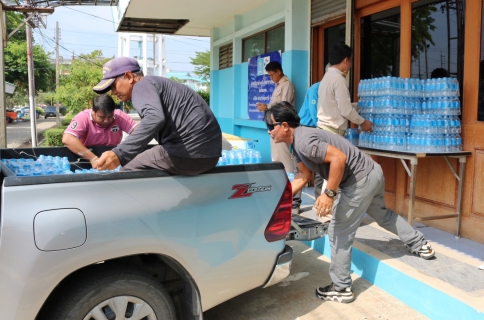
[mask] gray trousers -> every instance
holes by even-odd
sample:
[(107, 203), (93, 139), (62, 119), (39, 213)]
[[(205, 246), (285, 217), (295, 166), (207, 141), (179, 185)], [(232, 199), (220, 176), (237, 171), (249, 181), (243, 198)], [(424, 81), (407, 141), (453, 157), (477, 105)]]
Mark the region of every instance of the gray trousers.
[(331, 253), (330, 276), (337, 290), (340, 290), (351, 286), (352, 282), (350, 274), (352, 247), (357, 229), (360, 225), (365, 213), (372, 217), (381, 227), (399, 236), (403, 243), (407, 245), (413, 250), (419, 250), (424, 241), (424, 237), (422, 233), (414, 229), (401, 217), (390, 209), (386, 208), (384, 200), (384, 189), (385, 185), (383, 173), (379, 164), (374, 163), (374, 168), (367, 176), (356, 183), (350, 186), (342, 188), (337, 201), (334, 206), (333, 211), (333, 217), (329, 226), (329, 238), (331, 249)]
[(158, 145), (139, 154), (131, 161), (122, 167), (121, 171), (135, 171), (151, 169), (155, 169), (162, 170), (175, 175), (195, 175), (209, 170), (215, 167), (220, 157), (212, 158), (186, 158), (176, 157), (167, 153), (163, 146)]

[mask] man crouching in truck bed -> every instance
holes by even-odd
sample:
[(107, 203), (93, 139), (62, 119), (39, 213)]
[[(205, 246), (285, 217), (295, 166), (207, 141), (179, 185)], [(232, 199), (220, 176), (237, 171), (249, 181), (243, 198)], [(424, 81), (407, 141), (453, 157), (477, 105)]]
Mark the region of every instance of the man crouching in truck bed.
[(129, 116), (121, 110), (115, 108), (115, 103), (111, 97), (107, 95), (98, 95), (94, 100), (92, 109), (83, 110), (74, 117), (64, 132), (62, 142), (69, 150), (85, 159), (89, 160), (92, 165), (99, 158), (90, 150), (85, 146), (114, 146), (119, 144), (122, 140), (124, 132), (131, 134), (137, 126), (136, 122)]
[[(221, 154), (222, 142), (222, 136), (220, 127), (214, 115), (201, 96), (187, 86), (162, 77), (154, 76), (144, 76), (137, 61), (132, 58), (120, 57), (108, 61), (103, 67), (103, 80), (92, 89), (100, 94), (110, 91), (123, 102), (131, 100), (134, 108), (140, 115), (141, 121), (136, 130), (125, 140), (111, 151), (105, 151), (96, 162), (92, 165), (99, 170), (113, 169), (120, 165), (124, 166), (120, 171), (128, 171), (150, 169), (158, 169), (166, 171), (171, 174), (194, 175), (207, 171), (215, 167)], [(147, 145), (154, 137), (159, 145), (143, 152)]]

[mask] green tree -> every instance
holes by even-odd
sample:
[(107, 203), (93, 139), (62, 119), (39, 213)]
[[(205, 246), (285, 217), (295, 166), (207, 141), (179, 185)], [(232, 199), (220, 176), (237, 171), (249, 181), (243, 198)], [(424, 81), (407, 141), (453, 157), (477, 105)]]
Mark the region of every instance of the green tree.
[(25, 106), (28, 104), (28, 100), (26, 95), (25, 92), (19, 92), (16, 90), (14, 94), (10, 95), (11, 94), (6, 95), (6, 108), (11, 109), (16, 106)]
[[(25, 32), (26, 26), (22, 26), (8, 41), (7, 46), (4, 51), (5, 59), (5, 77), (6, 81), (13, 83), (17, 86), (17, 90), (19, 95), (23, 93), (27, 95), (28, 85), (27, 48)], [(55, 81), (55, 68), (51, 65), (49, 57), (50, 53), (46, 52), (41, 46), (33, 44), (34, 69), (35, 89), (45, 91), (53, 88)], [(24, 18), (22, 14), (13, 12), (7, 12), (7, 33), (11, 32), (19, 25), (23, 22)]]
[(173, 76), (169, 78), (169, 79), (178, 83), (182, 83), (184, 82), (180, 79), (176, 77)]
[(73, 60), (69, 68), (70, 74), (60, 77), (59, 82), (59, 86), (55, 96), (56, 100), (62, 101), (63, 104), (71, 114), (76, 114), (85, 109), (92, 107), (92, 102), (96, 94), (92, 89), (102, 78), (102, 66), (111, 58), (103, 58), (101, 50), (96, 50), (89, 54), (81, 54), (78, 59)]
[(195, 68), (194, 72), (196, 75), (203, 76), (207, 79), (209, 79), (210, 75), (210, 51), (206, 50), (208, 51), (202, 52), (195, 52), (196, 56), (195, 58), (190, 58), (191, 62), (190, 63), (195, 66)]
[[(22, 91), (28, 89), (27, 46), (26, 42), (15, 41), (9, 43), (5, 49), (5, 77), (6, 81), (16, 84), (18, 89)], [(33, 45), (34, 67), (35, 90), (47, 91), (53, 87), (55, 83), (55, 68), (50, 64), (49, 53), (45, 52), (41, 46)]]
[(41, 104), (51, 105), (54, 106), (55, 104), (55, 92), (41, 92), (40, 94), (39, 92), (35, 99), (36, 103)]
[(424, 52), (426, 44), (429, 43), (435, 46), (432, 36), (430, 32), (436, 30), (436, 26), (434, 25), (435, 19), (431, 15), (438, 10), (436, 7), (437, 6), (430, 5), (426, 6), (422, 6), (415, 9), (412, 13), (412, 57), (413, 61), (417, 60), (422, 52)]
[[(24, 21), (24, 15), (20, 13), (10, 11), (6, 11), (6, 33), (7, 35), (11, 33), (14, 29)], [(24, 25), (15, 33), (14, 33), (8, 41), (26, 41), (26, 26)]]

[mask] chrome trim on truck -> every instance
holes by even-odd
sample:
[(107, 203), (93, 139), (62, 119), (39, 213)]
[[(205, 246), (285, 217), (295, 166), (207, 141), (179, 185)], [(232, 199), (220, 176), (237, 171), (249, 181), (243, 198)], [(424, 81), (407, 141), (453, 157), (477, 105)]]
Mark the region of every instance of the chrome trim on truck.
[(264, 288), (271, 286), (280, 282), (286, 278), (290, 273), (292, 262), (293, 253), (293, 249), (287, 245), (285, 245), (284, 252), (279, 255), (276, 265), (273, 271), (271, 276), (267, 282), (263, 287)]

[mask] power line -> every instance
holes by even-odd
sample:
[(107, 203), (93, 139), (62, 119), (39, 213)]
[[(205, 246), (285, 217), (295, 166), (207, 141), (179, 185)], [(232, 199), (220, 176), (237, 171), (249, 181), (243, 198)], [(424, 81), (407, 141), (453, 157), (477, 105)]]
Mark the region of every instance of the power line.
[(78, 12), (94, 17), (110, 22), (114, 23), (114, 21), (101, 17), (78, 10), (71, 8), (66, 6), (65, 8)]
[[(96, 62), (79, 55), (73, 54), (75, 53), (71, 51), (60, 44), (58, 46), (62, 48), (73, 55), (90, 63), (97, 66), (102, 67), (102, 65)], [(56, 42), (55, 41), (45, 36), (40, 29), (33, 29), (38, 31), (43, 38), (48, 40), (52, 42)], [(52, 48), (56, 48), (54, 46), (49, 44)]]
[[(75, 54), (71, 51), (66, 48), (60, 44), (59, 43), (59, 47), (63, 48), (63, 49), (77, 57), (85, 60), (89, 62), (98, 66), (102, 67), (101, 65), (93, 61), (81, 56)], [(34, 29), (34, 30), (38, 31), (43, 39), (46, 39), (50, 41), (55, 43), (55, 41), (47, 37), (42, 33), (40, 29)], [(191, 62), (181, 62), (171, 61), (167, 61), (167, 63), (182, 64), (188, 64)], [(49, 44), (47, 44), (51, 47), (55, 49), (55, 48), (53, 45)]]

